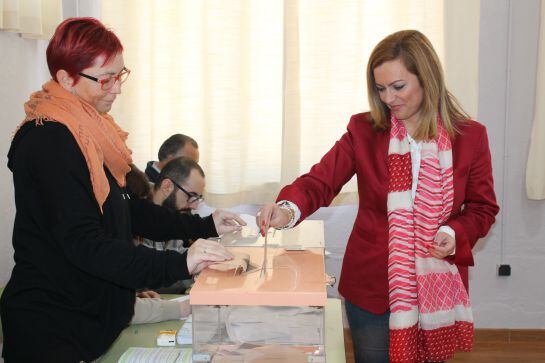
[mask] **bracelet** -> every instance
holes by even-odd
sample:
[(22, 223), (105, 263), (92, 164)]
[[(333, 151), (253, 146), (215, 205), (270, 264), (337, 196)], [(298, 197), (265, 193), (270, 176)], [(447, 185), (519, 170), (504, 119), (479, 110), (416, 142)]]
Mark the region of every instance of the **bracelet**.
[(288, 213), (290, 218), (288, 223), (282, 227), (278, 228), (279, 229), (285, 229), (290, 228), (287, 226), (291, 226), (293, 223), (295, 219), (295, 212), (293, 208), (287, 203), (283, 203), (279, 205), (280, 209), (286, 210)]

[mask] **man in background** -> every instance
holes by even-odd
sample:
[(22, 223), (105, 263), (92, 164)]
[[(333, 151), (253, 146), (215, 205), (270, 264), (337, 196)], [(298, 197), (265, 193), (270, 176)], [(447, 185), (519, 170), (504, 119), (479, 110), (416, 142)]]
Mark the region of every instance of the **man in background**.
[[(197, 208), (199, 204), (203, 199), (202, 195), (205, 187), (205, 175), (201, 167), (192, 159), (188, 157), (177, 157), (169, 161), (162, 169), (157, 178), (157, 181), (150, 191), (148, 198), (155, 204), (182, 213), (190, 213)], [(172, 250), (182, 253), (188, 248), (193, 241), (174, 240), (162, 241), (155, 241), (147, 239), (136, 238), (135, 242), (159, 250)], [(170, 286), (161, 288), (154, 291), (147, 291), (140, 294), (141, 297), (158, 297), (156, 293), (165, 293), (176, 294), (183, 293), (192, 282), (192, 280), (183, 280), (177, 282)], [(144, 180), (139, 183), (148, 183)]]
[[(162, 169), (153, 188), (150, 198), (153, 203), (181, 213), (190, 213), (197, 208), (199, 204), (203, 199), (202, 195), (205, 187), (205, 175), (201, 167), (192, 159), (188, 157), (177, 157), (169, 161)], [(175, 250), (181, 253), (188, 247), (191, 241), (174, 240), (163, 242), (144, 240), (142, 244), (160, 250)]]
[(149, 179), (154, 184), (158, 182), (159, 174), (164, 166), (171, 160), (178, 157), (183, 156), (189, 157), (198, 163), (199, 159), (198, 143), (192, 138), (186, 135), (180, 134), (174, 134), (164, 141), (158, 152), (158, 161), (149, 161), (146, 166), (145, 173)]

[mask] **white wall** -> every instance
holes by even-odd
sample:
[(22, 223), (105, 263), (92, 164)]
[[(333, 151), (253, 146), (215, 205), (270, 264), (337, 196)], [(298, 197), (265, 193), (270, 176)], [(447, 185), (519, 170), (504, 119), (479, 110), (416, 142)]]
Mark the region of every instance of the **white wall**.
[(0, 31), (0, 120), (0, 179), (0, 286), (5, 285), (9, 278), (13, 264), (13, 252), (11, 240), (14, 216), (14, 196), (11, 172), (7, 168), (7, 154), (15, 128), (24, 119), (23, 103), (27, 100), (30, 93), (38, 89), (48, 78), (49, 73), (45, 61), (45, 50), (47, 45), (45, 41), (22, 39), (17, 34)]
[[(474, 306), (475, 319), (478, 327), (500, 327), (545, 328), (545, 290), (542, 279), (545, 274), (545, 201), (530, 201), (525, 196), (525, 170), (531, 131), (534, 105), (540, 6), (540, 0), (487, 0), (481, 2), (480, 67), (480, 85), (479, 120), (487, 125), (491, 143), (496, 189), (502, 211), (489, 237), (479, 242), (476, 248), (476, 265), (471, 276), (470, 291)], [(512, 277), (497, 277), (495, 265), (501, 262), (511, 264)]]
[[(14, 130), (24, 117), (23, 103), (27, 100), (31, 92), (38, 90), (50, 77), (45, 58), (45, 53), (48, 41), (24, 39), (15, 33), (0, 31), (0, 120), (0, 182), (0, 286), (5, 286), (10, 276), (13, 265), (13, 250), (11, 240), (15, 212), (13, 186), (11, 173), (7, 167), (7, 155)], [(79, 15), (100, 17), (100, 0), (63, 0), (63, 14), (65, 18)]]
[[(475, 249), (476, 267), (471, 270), (470, 289), (477, 327), (514, 328), (545, 328), (545, 289), (539, 281), (545, 274), (545, 201), (530, 201), (526, 199), (524, 187), (525, 168), (533, 113), (537, 52), (540, 0), (481, 0), (480, 59), (479, 81), (480, 85), (478, 120), (487, 126), (492, 152), (496, 189), (502, 212), (488, 237), (480, 241)], [(11, 236), (14, 214), (11, 174), (5, 166), (12, 131), (23, 117), (22, 105), (32, 90), (37, 89), (47, 78), (43, 42), (22, 39), (11, 33), (0, 32), (0, 108), (2, 115), (0, 126), (0, 187), (2, 191), (0, 197), (0, 285), (7, 283), (13, 263), (12, 258)], [(338, 276), (344, 247), (355, 216), (355, 206), (343, 206), (319, 210), (313, 217), (326, 220), (326, 244), (332, 255), (326, 260), (328, 272)], [(97, 15), (97, 2), (65, 0), (65, 15)], [(511, 263), (512, 277), (497, 277), (498, 263)], [(242, 211), (253, 211), (251, 206), (236, 208)]]
[(101, 15), (101, 0), (62, 0), (63, 12), (64, 18), (74, 17), (78, 16), (87, 17), (94, 17), (100, 19)]

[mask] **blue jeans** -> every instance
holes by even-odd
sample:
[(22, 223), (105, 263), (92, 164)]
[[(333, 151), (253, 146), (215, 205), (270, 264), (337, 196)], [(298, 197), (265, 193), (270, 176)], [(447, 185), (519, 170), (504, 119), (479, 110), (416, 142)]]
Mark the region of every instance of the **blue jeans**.
[(377, 315), (366, 311), (352, 304), (347, 300), (345, 300), (345, 306), (348, 320), (350, 327), (354, 349), (355, 363), (389, 363), (389, 312)]
[(350, 327), (354, 350), (355, 360), (356, 363), (389, 363), (389, 311), (383, 314), (374, 314), (360, 308), (352, 304), (347, 300), (345, 300), (345, 307)]

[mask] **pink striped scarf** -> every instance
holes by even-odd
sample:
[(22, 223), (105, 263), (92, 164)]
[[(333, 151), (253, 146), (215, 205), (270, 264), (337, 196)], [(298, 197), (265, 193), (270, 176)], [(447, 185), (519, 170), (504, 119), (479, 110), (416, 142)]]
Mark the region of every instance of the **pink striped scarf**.
[(451, 213), (453, 202), (453, 173), (451, 140), (438, 117), (438, 139), (422, 142), (421, 162), (415, 199), (411, 198), (412, 176), (410, 146), (406, 129), (401, 121), (392, 116), (388, 156), (389, 184), (387, 204), (389, 229), (389, 247), (388, 270), (390, 309), (390, 363), (438, 362), (452, 358), (455, 350), (470, 351), (473, 343), (473, 320), (468, 295), (455, 265), (429, 255), (427, 247), (432, 244), (439, 227), (445, 222)]

